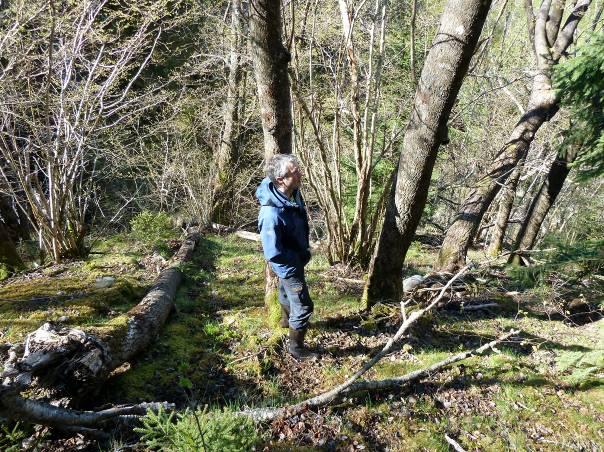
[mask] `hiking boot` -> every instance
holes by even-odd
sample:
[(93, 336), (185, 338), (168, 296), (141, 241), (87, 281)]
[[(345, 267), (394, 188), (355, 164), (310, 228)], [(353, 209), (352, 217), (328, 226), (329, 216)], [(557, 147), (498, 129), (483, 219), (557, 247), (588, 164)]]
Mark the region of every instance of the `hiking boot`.
[(304, 347), (304, 339), (307, 329), (296, 330), (290, 327), (289, 332), (289, 343), (288, 350), (292, 357), (300, 361), (318, 358), (318, 354), (314, 353), (310, 351)]
[(279, 324), (280, 327), (284, 328), (288, 328), (289, 326), (289, 315), (290, 313), (288, 309), (282, 305), (281, 306), (281, 318)]

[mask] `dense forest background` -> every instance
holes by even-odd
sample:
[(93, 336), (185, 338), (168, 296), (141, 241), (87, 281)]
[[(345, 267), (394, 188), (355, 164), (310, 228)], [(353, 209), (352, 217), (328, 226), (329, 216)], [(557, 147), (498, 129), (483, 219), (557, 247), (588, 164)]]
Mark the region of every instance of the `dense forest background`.
[[(567, 323), (572, 317), (571, 301), (591, 314), (601, 314), (604, 259), (604, 24), (602, 0), (569, 2), (562, 0), (496, 0), (484, 3), (467, 0), (316, 0), (264, 1), (149, 0), (39, 1), (12, 0), (0, 3), (0, 280), (7, 300), (24, 298), (11, 284), (40, 269), (89, 260), (107, 251), (107, 240), (129, 234), (141, 253), (153, 254), (160, 268), (173, 253), (180, 230), (256, 232), (258, 206), (253, 193), (264, 175), (264, 163), (274, 152), (291, 152), (299, 157), (304, 170), (303, 191), (310, 216), (312, 245), (325, 264), (320, 273), (341, 271), (340, 279), (362, 282), (356, 308), (368, 310), (403, 298), (404, 278), (416, 273), (453, 276), (471, 261), (495, 266), (518, 284), (545, 291)], [(12, 346), (28, 332), (10, 333), (16, 319), (5, 324), (1, 341)], [(430, 248), (430, 259), (418, 265), (418, 252)]]
[[(182, 224), (221, 224), (252, 229), (257, 207), (252, 194), (262, 174), (264, 154), (247, 23), (249, 5), (176, 1), (144, 3), (133, 7), (119, 3), (58, 3), (51, 8), (29, 3), (7, 2), (3, 12), (3, 175), (3, 218), (15, 243), (19, 237), (40, 238), (42, 251), (54, 259), (87, 253), (84, 242), (93, 231), (126, 228), (134, 214), (145, 210), (167, 212)], [(283, 7), (283, 40), (289, 54), (292, 99), (293, 151), (304, 162), (306, 173), (305, 195), (311, 208), (314, 240), (324, 241), (330, 260), (367, 266), (384, 214), (389, 177), (396, 166), (422, 66), (437, 28), (444, 3), (362, 2), (356, 5), (334, 2), (291, 2)], [(527, 108), (537, 63), (529, 29), (536, 13), (521, 2), (493, 4), (448, 121), (448, 142), (437, 155), (420, 230), (444, 235), (469, 191), (485, 174)], [(562, 99), (565, 106), (539, 130), (515, 183), (504, 243), (512, 243), (553, 162), (568, 136), (587, 127), (576, 111), (591, 107), (598, 113), (598, 80), (580, 79), (585, 86), (564, 87), (564, 80), (581, 78), (582, 65), (571, 66), (582, 46), (600, 49), (601, 5), (594, 4), (586, 13), (561, 64), (553, 66), (561, 90), (590, 90), (592, 100), (573, 93)], [(570, 243), (601, 238), (601, 179), (586, 179), (597, 163), (592, 150), (583, 150), (581, 155), (592, 155), (576, 163), (540, 230), (537, 245), (546, 234)], [(502, 190), (489, 206), (474, 240), (486, 247), (495, 240), (497, 209), (508, 190)]]

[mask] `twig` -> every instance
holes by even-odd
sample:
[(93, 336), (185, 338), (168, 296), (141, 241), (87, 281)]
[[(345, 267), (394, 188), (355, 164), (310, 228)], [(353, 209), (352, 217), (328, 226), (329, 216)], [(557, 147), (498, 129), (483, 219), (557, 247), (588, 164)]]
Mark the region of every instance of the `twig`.
[(230, 365), (235, 363), (238, 362), (252, 358), (257, 356), (261, 353), (265, 351), (265, 349), (263, 349), (255, 353), (238, 358), (227, 363), (227, 365)]
[(453, 447), (456, 452), (466, 452), (465, 449), (462, 448), (460, 444), (446, 434), (445, 435), (445, 440)]

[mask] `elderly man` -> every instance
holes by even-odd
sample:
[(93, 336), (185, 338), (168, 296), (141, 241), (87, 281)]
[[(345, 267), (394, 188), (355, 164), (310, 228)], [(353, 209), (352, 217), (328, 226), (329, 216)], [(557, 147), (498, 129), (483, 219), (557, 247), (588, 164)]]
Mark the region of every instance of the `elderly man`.
[(313, 303), (310, 297), (305, 279), (304, 268), (310, 259), (309, 242), (309, 228), (306, 210), (299, 190), (302, 176), (297, 158), (291, 155), (277, 154), (269, 161), (266, 168), (266, 177), (255, 192), (261, 205), (258, 223), (265, 258), (271, 265), (279, 280), (279, 301), (282, 313), (281, 326), (289, 329), (289, 353), (298, 361), (318, 356), (304, 347), (304, 340), (313, 308)]

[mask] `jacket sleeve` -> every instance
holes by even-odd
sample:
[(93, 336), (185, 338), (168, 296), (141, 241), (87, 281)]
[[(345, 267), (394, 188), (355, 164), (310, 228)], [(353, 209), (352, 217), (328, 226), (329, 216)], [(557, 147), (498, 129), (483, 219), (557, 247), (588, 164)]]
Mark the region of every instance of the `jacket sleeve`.
[(263, 207), (260, 212), (259, 219), (259, 227), (264, 256), (266, 260), (272, 263), (273, 269), (278, 276), (282, 278), (286, 278), (295, 274), (304, 267), (297, 253), (290, 249), (284, 247), (283, 244), (282, 230), (277, 216), (270, 211), (270, 208)]

